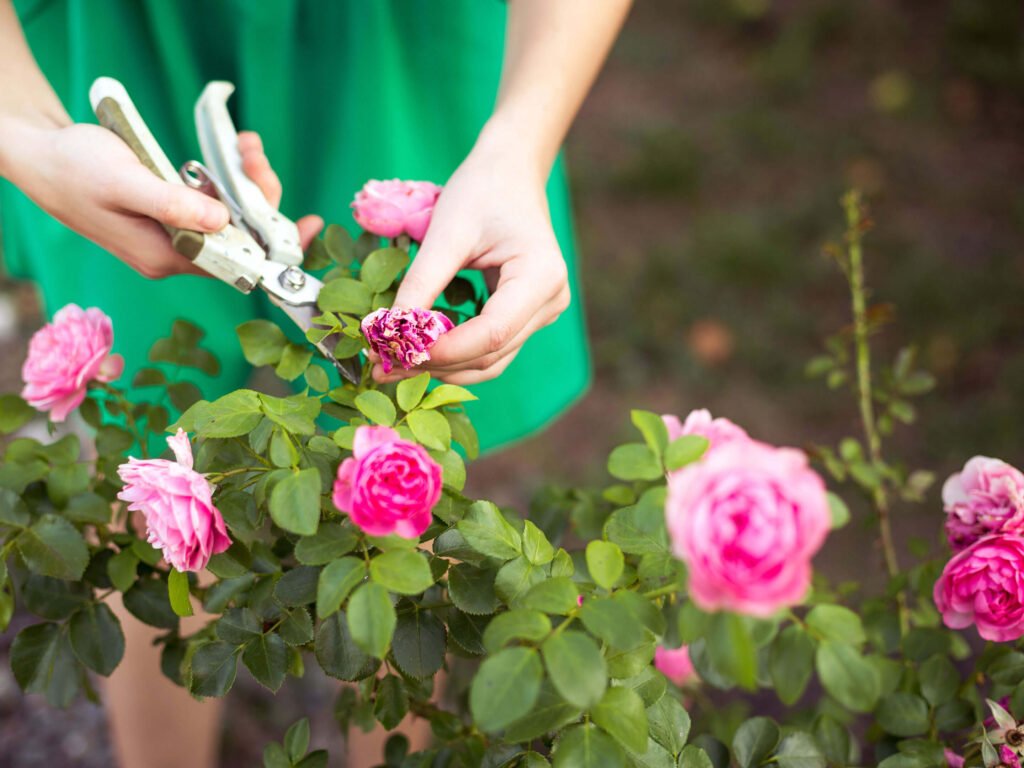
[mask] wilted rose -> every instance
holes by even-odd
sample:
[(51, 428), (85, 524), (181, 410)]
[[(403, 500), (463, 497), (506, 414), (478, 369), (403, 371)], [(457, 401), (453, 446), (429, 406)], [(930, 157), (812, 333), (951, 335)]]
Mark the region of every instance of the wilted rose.
[(981, 539), (957, 554), (948, 562), (935, 585), (933, 594), (936, 605), (947, 627), (959, 629), (975, 624), (981, 638), (998, 642), (1014, 641), (1024, 635), (1024, 537), (1000, 534)]
[(424, 181), (392, 180), (371, 180), (357, 193), (352, 205), (356, 221), (366, 230), (383, 237), (394, 238), (406, 233), (413, 241), (422, 242), (428, 227), (434, 206), (443, 187)]
[(131, 457), (117, 469), (125, 486), (117, 496), (128, 503), (128, 509), (144, 514), (149, 543), (161, 550), (166, 561), (179, 571), (200, 571), (206, 566), (211, 556), (226, 551), (231, 544), (222, 515), (212, 503), (212, 487), (205, 477), (193, 470), (193, 459), (189, 437), (180, 428), (175, 436), (166, 438), (177, 460), (155, 459), (140, 460)]
[(824, 482), (809, 468), (805, 454), (795, 449), (774, 447), (751, 440), (733, 440), (713, 449), (707, 457), (668, 475), (667, 526), (674, 553), (688, 566), (690, 594), (697, 605), (708, 612), (722, 609), (765, 618), (779, 609), (802, 602), (810, 585), (811, 559), (822, 545), (831, 522)]
[(381, 308), (364, 317), (360, 328), (369, 343), (371, 350), (379, 356), (385, 373), (389, 373), (396, 363), (406, 370), (430, 360), (430, 349), (442, 335), (453, 328), (451, 320), (443, 313), (422, 309), (393, 309)]
[(36, 409), (49, 413), (51, 421), (61, 422), (84, 400), (90, 381), (108, 382), (117, 379), (123, 371), (124, 361), (120, 355), (110, 354), (113, 341), (113, 333), (111, 319), (97, 308), (82, 309), (74, 304), (68, 304), (56, 313), (52, 322), (35, 333), (29, 343), (28, 356), (22, 367), (22, 378), (26, 382), (21, 396)]
[(406, 538), (417, 538), (431, 525), (432, 511), (442, 492), (442, 469), (421, 446), (400, 438), (395, 430), (385, 427), (360, 426), (356, 431), (353, 448), (353, 457), (345, 459), (339, 467), (333, 490), (333, 500), (338, 509), (348, 513), (354, 523), (369, 535), (380, 536), (394, 534)]
[(949, 543), (955, 551), (961, 551), (981, 538), (995, 533), (1024, 534), (1024, 474), (1012, 466), (998, 459), (981, 456), (975, 456), (969, 460), (961, 471), (950, 476), (943, 486), (942, 495), (947, 518), (945, 527)]

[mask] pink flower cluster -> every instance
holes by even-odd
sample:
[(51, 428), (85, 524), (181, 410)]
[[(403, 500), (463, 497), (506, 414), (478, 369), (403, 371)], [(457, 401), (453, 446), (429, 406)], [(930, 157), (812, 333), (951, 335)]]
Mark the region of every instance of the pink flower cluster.
[(74, 304), (68, 304), (56, 313), (52, 322), (35, 333), (29, 343), (28, 355), (22, 369), (22, 378), (26, 382), (21, 396), (36, 409), (49, 413), (52, 422), (61, 422), (84, 400), (90, 381), (110, 382), (118, 378), (123, 371), (124, 361), (120, 355), (112, 354), (113, 330), (110, 318), (97, 308), (82, 309)]
[(352, 457), (346, 459), (339, 467), (333, 490), (333, 502), (338, 509), (347, 513), (355, 524), (369, 535), (382, 536), (393, 534), (406, 538), (417, 538), (431, 525), (432, 510), (440, 498), (442, 487), (442, 469), (421, 446), (400, 438), (396, 431), (387, 427), (360, 426), (356, 431)]
[(428, 228), (435, 204), (443, 188), (427, 181), (407, 181), (393, 179), (389, 180), (371, 180), (357, 193), (352, 205), (355, 220), (366, 230), (381, 237), (394, 238), (404, 234), (414, 241), (422, 242)]
[(934, 599), (947, 627), (959, 629), (974, 624), (982, 638), (999, 642), (1012, 641), (1024, 636), (1024, 473), (1001, 460), (978, 456), (969, 460), (961, 472), (952, 475), (943, 486), (943, 500), (947, 517), (945, 525), (950, 544), (956, 554), (949, 560), (934, 587)]
[(655, 649), (654, 662), (654, 667), (673, 683), (678, 686), (682, 686), (697, 679), (697, 675), (687, 645), (676, 649), (671, 649), (660, 645)]
[(226, 551), (231, 544), (222, 515), (213, 504), (211, 486), (204, 476), (193, 470), (193, 457), (188, 436), (180, 428), (175, 436), (166, 438), (177, 460), (155, 459), (141, 460), (130, 457), (127, 463), (120, 465), (118, 473), (125, 486), (117, 497), (129, 503), (128, 510), (143, 512), (149, 543), (162, 550), (165, 560), (179, 571), (201, 571), (207, 564), (211, 556)]
[[(666, 509), (667, 528), (675, 555), (687, 564), (690, 596), (703, 611), (728, 610), (763, 618), (803, 600), (810, 586), (812, 557), (819, 550), (832, 523), (824, 483), (808, 465), (806, 456), (799, 450), (771, 446), (749, 438), (741, 428), (724, 419), (712, 419), (706, 411), (696, 411), (677, 429), (680, 434), (702, 434), (712, 442), (703, 458), (669, 475)], [(670, 434), (676, 432), (669, 419)]]
[(442, 335), (454, 327), (452, 321), (443, 313), (418, 308), (408, 309), (393, 309), (381, 308), (364, 317), (360, 327), (373, 352), (379, 356), (385, 373), (389, 373), (396, 363), (406, 370), (430, 360), (430, 349)]

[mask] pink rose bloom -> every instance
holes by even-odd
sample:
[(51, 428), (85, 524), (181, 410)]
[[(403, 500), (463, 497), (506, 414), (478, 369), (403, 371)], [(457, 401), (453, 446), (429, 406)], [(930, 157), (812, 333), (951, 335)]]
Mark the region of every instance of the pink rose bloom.
[(669, 475), (666, 509), (667, 527), (675, 555), (688, 565), (690, 595), (703, 611), (727, 610), (759, 617), (768, 617), (781, 608), (801, 603), (810, 585), (811, 559), (821, 546), (830, 527), (830, 514), (823, 480), (809, 468), (805, 453), (792, 448), (778, 448), (750, 440), (733, 440), (717, 448), (706, 457)]
[(670, 649), (660, 645), (656, 647), (654, 658), (654, 666), (673, 683), (678, 686), (682, 686), (696, 677), (695, 669), (689, 654), (688, 647), (684, 645), (677, 649)]
[(1004, 744), (999, 747), (1000, 765), (1006, 768), (1021, 768), (1020, 759), (1016, 752), (1008, 746)]
[(125, 485), (117, 497), (129, 503), (128, 510), (142, 512), (145, 518), (149, 543), (161, 550), (166, 561), (178, 571), (200, 571), (206, 566), (211, 556), (226, 551), (231, 544), (223, 518), (212, 502), (212, 487), (205, 477), (193, 470), (193, 456), (187, 434), (180, 428), (175, 436), (166, 438), (177, 460), (156, 459), (140, 460), (132, 457), (118, 468), (118, 473)]
[(961, 551), (979, 539), (995, 533), (1024, 534), (1024, 473), (999, 459), (977, 456), (968, 461), (961, 472), (952, 474), (943, 485), (942, 495), (947, 518), (945, 526), (949, 542), (954, 551)]
[(949, 748), (944, 748), (944, 755), (948, 768), (963, 768), (965, 762), (964, 758), (958, 755)]
[(352, 457), (345, 460), (339, 467), (333, 490), (333, 500), (336, 507), (349, 515), (354, 523), (367, 534), (377, 536), (394, 534), (406, 538), (418, 538), (429, 526), (432, 520), (431, 512), (442, 492), (442, 469), (420, 445), (401, 439), (396, 431), (387, 427), (360, 426), (356, 431)]
[(958, 630), (975, 623), (981, 638), (998, 642), (1014, 641), (1024, 635), (1024, 538), (1014, 535), (994, 535), (982, 539), (955, 555), (946, 565), (934, 588), (933, 598), (946, 626)]
[(429, 350), (442, 335), (454, 327), (452, 321), (443, 313), (422, 309), (393, 309), (381, 308), (364, 317), (361, 324), (361, 330), (369, 343), (371, 350), (379, 356), (385, 373), (389, 373), (396, 363), (408, 370), (430, 359)]
[(366, 230), (381, 237), (394, 238), (406, 233), (413, 241), (422, 242), (428, 227), (435, 203), (443, 188), (427, 181), (405, 181), (394, 179), (390, 180), (371, 180), (358, 192), (352, 204), (355, 220)]
[(117, 379), (123, 371), (124, 361), (120, 355), (110, 354), (113, 341), (113, 332), (110, 318), (97, 308), (82, 309), (74, 304), (68, 304), (56, 313), (52, 322), (35, 333), (29, 343), (28, 356), (22, 368), (22, 377), (26, 384), (20, 395), (37, 410), (48, 412), (52, 421), (61, 422), (85, 400), (88, 384), (93, 380), (107, 382)]
[(684, 435), (698, 435), (707, 439), (710, 443), (705, 456), (713, 449), (733, 441), (750, 439), (746, 431), (726, 418), (713, 418), (707, 409), (698, 409), (692, 411), (682, 423), (676, 415), (666, 414), (661, 416), (667, 428), (670, 442)]

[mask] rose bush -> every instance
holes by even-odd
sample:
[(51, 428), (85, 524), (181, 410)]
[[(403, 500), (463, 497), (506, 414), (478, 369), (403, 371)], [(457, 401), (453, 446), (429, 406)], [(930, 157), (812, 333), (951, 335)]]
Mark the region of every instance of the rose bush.
[[(803, 451), (769, 445), (733, 423), (698, 409), (683, 420), (638, 409), (631, 414), (637, 437), (611, 450), (601, 488), (543, 488), (525, 515), (467, 495), (467, 465), (479, 448), (463, 405), (474, 396), (464, 388), (432, 382), (426, 372), (383, 386), (366, 373), (359, 387), (333, 380), (330, 368), (265, 320), (245, 322), (237, 330), (246, 357), (293, 383), (295, 393), (282, 397), (243, 388), (208, 403), (188, 380), (189, 369), (217, 372), (200, 330), (180, 321), (152, 347), (151, 365), (135, 375), (132, 400), (112, 384), (111, 333), (96, 310), (67, 310), (34, 342), (26, 378), (49, 391), (32, 401), (59, 420), (75, 402), (94, 433), (94, 452), (83, 453), (76, 436), (45, 442), (15, 434), (36, 412), (24, 398), (0, 395), (0, 431), (9, 435), (0, 469), (0, 626), (7, 627), (16, 605), (39, 619), (18, 633), (11, 648), (12, 671), (21, 687), (61, 706), (91, 689), (90, 674), (109, 675), (122, 658), (125, 638), (107, 600), (117, 592), (132, 615), (159, 629), (163, 673), (201, 698), (229, 692), (240, 665), (273, 692), (312, 663), (343, 682), (335, 709), (340, 728), (396, 727), (408, 713), (430, 720), (435, 743), (414, 753), (396, 736), (385, 751), (387, 766), (616, 766), (670, 768), (881, 766), (888, 768), (1016, 765), (1024, 739), (1024, 672), (1019, 473), (1008, 464), (977, 458), (947, 482), (942, 496), (955, 555), (948, 560), (918, 543), (904, 549), (893, 535), (892, 516), (925, 497), (932, 474), (906, 468), (883, 451), (887, 434), (914, 415), (910, 399), (932, 386), (906, 350), (880, 374), (871, 354), (861, 246), (864, 227), (858, 199), (849, 196), (847, 237), (833, 251), (850, 282), (854, 323), (808, 369), (855, 394), (863, 435)], [(330, 266), (311, 342), (335, 334), (340, 357), (367, 351), (378, 340), (366, 317), (390, 304), (410, 256), (401, 245), (331, 227), (309, 250), (308, 268)], [(834, 585), (810, 568), (826, 534), (855, 518), (876, 531), (883, 583)], [(265, 766), (324, 766), (326, 753), (307, 753), (310, 726), (302, 720), (265, 750)], [(389, 344), (430, 352), (418, 330), (398, 324)], [(178, 618), (191, 612), (194, 599), (210, 617), (204, 629), (184, 635)], [(470, 676), (442, 699), (433, 681), (441, 669)], [(858, 499), (849, 507), (828, 490), (808, 458)], [(167, 434), (175, 459), (145, 456), (153, 436)], [(445, 313), (479, 299), (455, 283)], [(67, 317), (87, 318), (75, 332), (55, 331)], [(875, 553), (858, 553), (869, 572)], [(186, 573), (206, 566), (208, 579)]]

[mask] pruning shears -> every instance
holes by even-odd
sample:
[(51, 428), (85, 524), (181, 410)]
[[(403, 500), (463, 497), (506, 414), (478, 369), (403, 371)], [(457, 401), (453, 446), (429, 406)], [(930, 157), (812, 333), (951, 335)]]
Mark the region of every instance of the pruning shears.
[[(206, 233), (166, 226), (175, 250), (190, 259), (199, 267), (246, 294), (258, 287), (280, 308), (304, 331), (319, 327), (313, 320), (321, 314), (316, 302), (323, 283), (302, 269), (303, 256), (296, 224), (271, 205), (254, 182), (243, 171), (237, 132), (227, 109), (227, 101), (235, 88), (230, 82), (212, 81), (205, 87), (195, 106), (195, 123), (204, 162), (191, 160), (176, 170), (145, 123), (123, 85), (115, 79), (100, 76), (90, 88), (90, 102), (101, 125), (119, 135), (148, 169), (167, 182), (187, 185), (221, 200), (230, 211), (230, 223), (218, 232)], [(343, 378), (358, 385), (362, 376), (359, 356), (338, 360), (333, 353), (339, 336), (330, 335), (315, 344), (321, 353), (336, 366)]]

